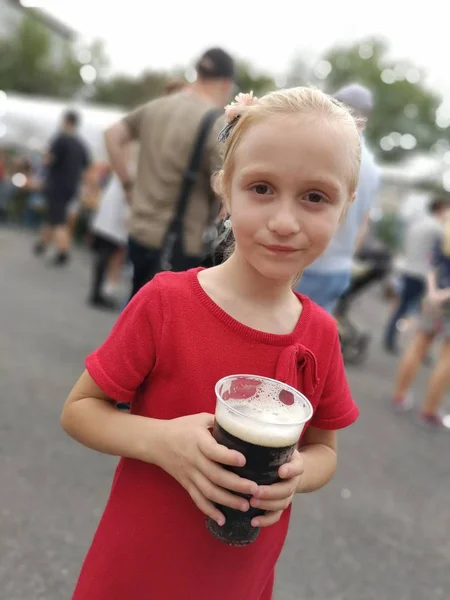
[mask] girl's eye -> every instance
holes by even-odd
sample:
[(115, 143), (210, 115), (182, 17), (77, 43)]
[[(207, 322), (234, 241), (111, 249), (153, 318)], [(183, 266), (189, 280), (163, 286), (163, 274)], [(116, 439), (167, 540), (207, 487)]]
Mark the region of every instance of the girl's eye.
[(265, 184), (257, 184), (252, 187), (252, 191), (253, 191), (258, 195), (266, 195), (272, 193), (271, 187), (270, 189), (269, 186)]
[(326, 197), (322, 194), (318, 192), (308, 192), (304, 197), (310, 202), (315, 204), (319, 204), (322, 201), (326, 201)]

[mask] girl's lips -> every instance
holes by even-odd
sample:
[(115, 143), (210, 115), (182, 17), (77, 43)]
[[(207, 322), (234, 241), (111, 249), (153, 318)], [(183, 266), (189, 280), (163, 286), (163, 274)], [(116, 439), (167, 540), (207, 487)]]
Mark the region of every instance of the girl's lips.
[(276, 252), (280, 252), (291, 253), (297, 251), (297, 249), (293, 247), (281, 245), (267, 245), (265, 246), (269, 251)]

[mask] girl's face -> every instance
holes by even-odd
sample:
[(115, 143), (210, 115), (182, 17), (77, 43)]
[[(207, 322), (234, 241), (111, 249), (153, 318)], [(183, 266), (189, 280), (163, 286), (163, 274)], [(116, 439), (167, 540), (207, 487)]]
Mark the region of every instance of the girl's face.
[(235, 151), (230, 198), (227, 202), (227, 208), (231, 216), (236, 245), (236, 252), (262, 275), (270, 279), (289, 280), (297, 273), (301, 272), (324, 252), (337, 228), (348, 202), (353, 199), (349, 186), (352, 165), (350, 156), (354, 156), (355, 135), (346, 124), (321, 122), (314, 116), (274, 116), (261, 123), (253, 125), (243, 136)]

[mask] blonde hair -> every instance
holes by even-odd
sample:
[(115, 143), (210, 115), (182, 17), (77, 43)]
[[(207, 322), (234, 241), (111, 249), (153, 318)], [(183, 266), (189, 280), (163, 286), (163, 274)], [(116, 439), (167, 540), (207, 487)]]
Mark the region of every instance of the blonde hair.
[(217, 194), (223, 198), (229, 197), (234, 155), (237, 147), (245, 134), (251, 126), (271, 116), (294, 115), (302, 114), (320, 117), (329, 121), (343, 124), (353, 131), (355, 141), (353, 155), (351, 159), (351, 167), (349, 183), (350, 195), (354, 193), (358, 184), (361, 154), (360, 134), (364, 121), (353, 116), (347, 108), (339, 102), (317, 89), (310, 87), (296, 87), (272, 92), (244, 107), (239, 112), (239, 117), (235, 122), (225, 142), (222, 168), (216, 175), (214, 179), (214, 188)]

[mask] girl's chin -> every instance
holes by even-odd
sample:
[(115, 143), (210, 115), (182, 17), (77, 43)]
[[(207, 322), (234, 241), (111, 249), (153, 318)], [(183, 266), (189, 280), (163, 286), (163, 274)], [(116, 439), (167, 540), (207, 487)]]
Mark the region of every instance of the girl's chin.
[(298, 275), (299, 271), (285, 268), (281, 268), (276, 266), (259, 265), (255, 265), (255, 269), (259, 272), (261, 276), (274, 281), (291, 283), (294, 278)]

